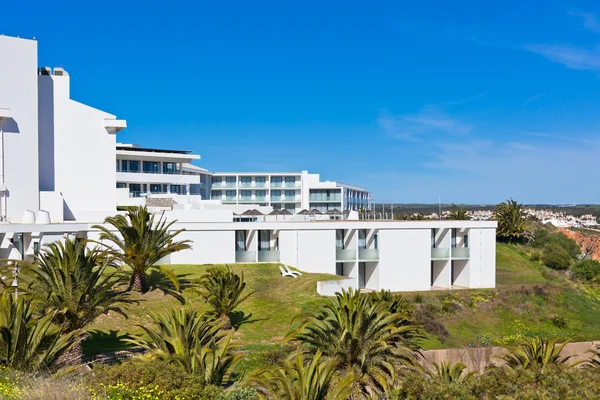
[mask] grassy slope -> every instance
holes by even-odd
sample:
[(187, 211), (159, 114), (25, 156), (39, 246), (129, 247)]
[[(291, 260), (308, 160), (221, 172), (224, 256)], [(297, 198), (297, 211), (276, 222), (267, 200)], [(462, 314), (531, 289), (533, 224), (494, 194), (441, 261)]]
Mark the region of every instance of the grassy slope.
[[(450, 336), (445, 344), (433, 339), (429, 344), (433, 347), (452, 347), (475, 346), (494, 344), (504, 345), (514, 343), (525, 336), (539, 335), (558, 339), (583, 340), (597, 340), (600, 336), (600, 290), (572, 282), (550, 273), (544, 273), (545, 268), (536, 262), (530, 261), (525, 252), (516, 247), (498, 243), (497, 258), (497, 290), (471, 291), (456, 294), (457, 302), (466, 304), (457, 314), (443, 316), (441, 320), (450, 332)], [(469, 308), (469, 300), (474, 297), (488, 298)], [(558, 326), (552, 320), (557, 317), (565, 319), (566, 327)]]
[[(449, 292), (422, 292), (422, 301), (436, 307), (439, 313), (439, 319), (449, 331), (449, 337), (442, 343), (434, 334), (423, 344), (426, 349), (435, 348), (473, 346), (496, 344), (510, 344), (527, 335), (540, 335), (562, 339), (581, 340), (600, 339), (600, 291), (569, 282), (556, 276), (544, 272), (545, 268), (536, 262), (530, 261), (524, 249), (499, 243), (497, 250), (497, 289), (456, 291), (449, 297)], [(316, 293), (316, 281), (337, 278), (322, 274), (307, 274), (297, 279), (280, 277), (277, 266), (254, 264), (233, 266), (235, 271), (243, 270), (250, 290), (257, 290), (240, 308), (240, 313), (233, 321), (244, 319), (235, 334), (235, 339), (247, 349), (264, 349), (278, 346), (289, 328), (293, 317), (304, 309), (317, 307), (325, 300)], [(181, 306), (176, 300), (157, 291), (153, 291), (143, 296), (136, 295), (141, 302), (127, 311), (128, 319), (113, 314), (101, 317), (90, 327), (91, 339), (85, 345), (86, 354), (94, 354), (114, 350), (123, 346), (118, 339), (118, 335), (141, 332), (135, 325), (149, 323), (148, 312), (160, 312), (167, 308)], [(209, 266), (182, 265), (173, 267), (183, 281), (191, 280), (200, 276)], [(186, 288), (183, 293), (192, 307), (202, 310), (206, 309), (201, 300)], [(551, 320), (556, 317), (564, 317), (567, 327), (559, 328)], [(456, 308), (450, 312), (444, 311), (443, 305), (456, 302)], [(415, 293), (405, 294), (412, 301), (415, 297)]]
[[(288, 331), (292, 318), (300, 312), (303, 307), (312, 307), (325, 300), (316, 293), (316, 281), (339, 279), (334, 276), (325, 274), (306, 274), (295, 279), (281, 276), (277, 265), (268, 264), (232, 265), (234, 272), (243, 271), (249, 290), (257, 292), (242, 304), (239, 311), (232, 319), (234, 326), (240, 321), (239, 329), (235, 333), (235, 339), (246, 346), (259, 347), (280, 342)], [(160, 312), (172, 307), (181, 307), (180, 303), (172, 297), (165, 295), (157, 289), (144, 295), (135, 294), (134, 298), (140, 300), (139, 305), (133, 305), (126, 311), (128, 319), (113, 313), (101, 316), (88, 329), (91, 337), (84, 346), (86, 354), (90, 355), (120, 349), (123, 345), (118, 338), (128, 333), (140, 333), (141, 329), (137, 325), (150, 323), (149, 312)], [(178, 265), (172, 267), (184, 283), (183, 293), (189, 306), (201, 310), (207, 310), (206, 305), (185, 283), (200, 277), (209, 266), (199, 265)]]

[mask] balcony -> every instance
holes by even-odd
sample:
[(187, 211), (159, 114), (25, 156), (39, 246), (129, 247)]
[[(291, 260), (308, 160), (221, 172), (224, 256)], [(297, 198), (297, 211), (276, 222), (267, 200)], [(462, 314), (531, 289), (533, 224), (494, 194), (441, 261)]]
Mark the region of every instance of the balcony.
[(236, 262), (239, 263), (251, 263), (256, 262), (256, 252), (254, 251), (236, 251)]
[(349, 261), (356, 261), (356, 249), (336, 249), (336, 259), (338, 262)]
[(255, 196), (254, 200), (257, 202), (266, 202), (267, 200), (266, 196)]
[(253, 188), (252, 183), (246, 182), (240, 182), (239, 185), (240, 188)]
[(448, 260), (450, 255), (450, 249), (448, 248), (432, 248), (431, 251), (431, 259), (434, 260)]
[(222, 200), (222, 202), (236, 202), (237, 200), (235, 196), (225, 196), (221, 198)]
[(276, 188), (295, 189), (299, 189), (301, 186), (300, 182), (293, 182), (295, 183), (290, 182), (286, 183), (287, 182), (271, 182), (271, 188)]
[(270, 250), (268, 251), (258, 251), (258, 262), (263, 262), (267, 263), (276, 262), (280, 262), (280, 252), (277, 250)]
[(379, 249), (359, 249), (359, 255), (358, 253), (359, 261), (378, 261), (379, 259)]
[(309, 201), (314, 202), (341, 202), (342, 197), (338, 193), (338, 195), (323, 196), (319, 195), (315, 195), (311, 194), (309, 197)]
[(452, 248), (451, 251), (451, 255), (452, 259), (457, 260), (468, 260), (470, 257), (470, 248), (466, 247), (461, 247), (457, 248)]
[(253, 196), (240, 196), (239, 199), (240, 202), (251, 202), (253, 200), (252, 197)]
[(175, 174), (167, 174), (154, 172), (132, 171), (116, 171), (116, 180), (119, 182), (125, 182), (145, 184), (177, 184), (181, 185), (192, 184), (201, 184), (200, 175), (189, 175), (177, 173)]

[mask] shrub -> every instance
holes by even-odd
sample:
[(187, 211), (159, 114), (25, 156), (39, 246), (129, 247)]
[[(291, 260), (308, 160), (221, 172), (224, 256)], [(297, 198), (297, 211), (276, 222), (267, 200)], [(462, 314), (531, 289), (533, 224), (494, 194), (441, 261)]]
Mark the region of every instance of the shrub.
[(575, 259), (581, 254), (581, 250), (576, 241), (561, 233), (550, 233), (546, 228), (538, 228), (535, 233), (535, 238), (532, 244), (533, 247), (539, 249), (544, 249), (548, 247), (559, 247), (565, 250), (571, 258)]
[(551, 319), (551, 320), (553, 324), (557, 327), (561, 329), (563, 329), (567, 327), (567, 321), (565, 317), (557, 316), (556, 316)]
[(235, 386), (228, 390), (222, 398), (225, 400), (254, 400), (258, 398), (256, 390), (250, 388), (246, 388)]
[(180, 368), (174, 365), (155, 361), (149, 362), (134, 362), (130, 361), (111, 366), (98, 366), (94, 368), (95, 377), (94, 382), (95, 387), (98, 391), (105, 390), (123, 394), (127, 400), (126, 394), (140, 390), (148, 391), (158, 387), (161, 393), (160, 398), (165, 400), (174, 399), (218, 399), (223, 392), (221, 388), (204, 384), (202, 377), (188, 374)]
[(594, 279), (595, 277), (600, 275), (600, 262), (595, 260), (583, 260), (576, 263), (571, 269), (573, 276), (579, 279), (590, 281)]
[(572, 262), (572, 257), (564, 248), (557, 246), (552, 245), (548, 245), (544, 247), (542, 255), (542, 260), (543, 264), (552, 269), (557, 270), (563, 270), (568, 269)]
[(414, 317), (415, 321), (419, 323), (427, 333), (437, 336), (440, 342), (444, 343), (449, 336), (449, 332), (443, 323), (440, 322), (438, 310), (432, 304), (424, 303), (415, 310)]

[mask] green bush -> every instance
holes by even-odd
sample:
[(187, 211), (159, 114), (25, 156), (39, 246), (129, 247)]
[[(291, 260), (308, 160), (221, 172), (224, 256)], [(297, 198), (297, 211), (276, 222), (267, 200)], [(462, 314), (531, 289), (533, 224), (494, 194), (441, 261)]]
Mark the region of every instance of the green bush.
[(235, 386), (228, 390), (222, 398), (222, 399), (227, 400), (253, 400), (258, 399), (256, 390), (250, 388), (246, 388)]
[(590, 281), (594, 279), (595, 277), (600, 275), (600, 262), (595, 260), (583, 260), (576, 263), (571, 269), (573, 276), (579, 279)]
[(122, 394), (122, 398), (127, 399), (128, 393), (158, 388), (161, 399), (170, 400), (178, 399), (183, 400), (199, 399), (216, 400), (222, 396), (223, 389), (215, 386), (205, 385), (201, 377), (188, 374), (178, 367), (160, 362), (140, 362), (131, 361), (111, 366), (95, 366), (94, 371), (93, 387), (99, 392), (109, 389), (115, 399)]
[(563, 270), (568, 269), (571, 264), (573, 259), (569, 253), (563, 248), (558, 246), (552, 245), (546, 245), (544, 248), (541, 259), (544, 265), (551, 269), (558, 270)]
[(551, 233), (545, 228), (540, 228), (535, 231), (535, 238), (531, 245), (537, 249), (545, 249), (548, 247), (559, 247), (565, 250), (571, 258), (576, 259), (581, 253), (581, 249), (575, 240), (571, 239), (562, 233)]
[(408, 374), (399, 387), (390, 394), (390, 400), (408, 399), (415, 400), (447, 400), (456, 399), (467, 400), (490, 399), (521, 399), (525, 400), (542, 399), (562, 399), (567, 400), (600, 398), (600, 382), (596, 372), (584, 369), (552, 367), (541, 372), (520, 369), (514, 370), (506, 368), (492, 368), (485, 373), (470, 380), (459, 384), (439, 381), (434, 382), (428, 377), (417, 373)]

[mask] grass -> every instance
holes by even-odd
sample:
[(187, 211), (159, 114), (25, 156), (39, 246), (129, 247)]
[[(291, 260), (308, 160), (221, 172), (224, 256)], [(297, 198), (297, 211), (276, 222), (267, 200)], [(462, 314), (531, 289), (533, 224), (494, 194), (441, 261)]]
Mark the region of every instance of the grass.
[[(600, 338), (600, 288), (573, 282), (530, 259), (525, 247), (498, 243), (497, 248), (497, 289), (445, 292), (435, 291), (403, 294), (418, 307), (429, 307), (435, 310), (434, 319), (445, 327), (449, 335), (431, 334), (423, 343), (424, 349), (513, 344), (527, 336), (539, 335), (550, 338), (576, 340), (596, 340)], [(339, 278), (325, 274), (306, 274), (296, 279), (281, 277), (277, 265), (269, 264), (232, 265), (235, 272), (243, 272), (250, 290), (257, 291), (240, 308), (236, 314), (231, 316), (235, 328), (234, 339), (249, 356), (246, 364), (252, 366), (264, 362), (259, 354), (267, 354), (278, 350), (296, 315), (301, 312), (318, 309), (326, 300), (316, 293), (316, 281)], [(138, 326), (150, 323), (149, 312), (161, 312), (172, 307), (182, 307), (177, 300), (155, 289), (145, 295), (133, 294), (140, 303), (127, 309), (128, 319), (113, 313), (101, 317), (89, 327), (90, 339), (84, 343), (84, 352), (89, 355), (119, 350), (126, 346), (121, 340), (128, 335), (142, 332)], [(209, 266), (197, 265), (178, 265), (172, 267), (183, 283), (183, 294), (189, 306), (201, 311), (207, 309), (205, 304), (190, 288), (189, 282), (201, 276)], [(567, 326), (561, 327), (552, 320), (557, 317), (565, 320)]]
[[(240, 306), (239, 310), (231, 315), (232, 325), (237, 328), (234, 334), (234, 340), (250, 349), (270, 348), (274, 344), (280, 344), (290, 327), (293, 318), (303, 310), (313, 309), (327, 300), (316, 293), (317, 281), (340, 279), (336, 276), (325, 274), (304, 274), (297, 278), (282, 277), (276, 264), (236, 264), (231, 267), (237, 273), (243, 272), (249, 291), (257, 291)], [(162, 312), (172, 307), (182, 307), (181, 303), (174, 298), (158, 290), (153, 290), (143, 295), (134, 292), (133, 297), (140, 304), (130, 306), (126, 312), (128, 319), (116, 313), (101, 316), (88, 328), (89, 338), (84, 344), (84, 350), (87, 355), (92, 355), (124, 349), (127, 345), (120, 340), (130, 334), (137, 334), (142, 332), (138, 325), (147, 325), (152, 321), (148, 314)], [(190, 282), (199, 277), (209, 268), (215, 265), (177, 265), (171, 266), (182, 282), (183, 294), (188, 305), (200, 311), (208, 310), (207, 306), (190, 287)]]

